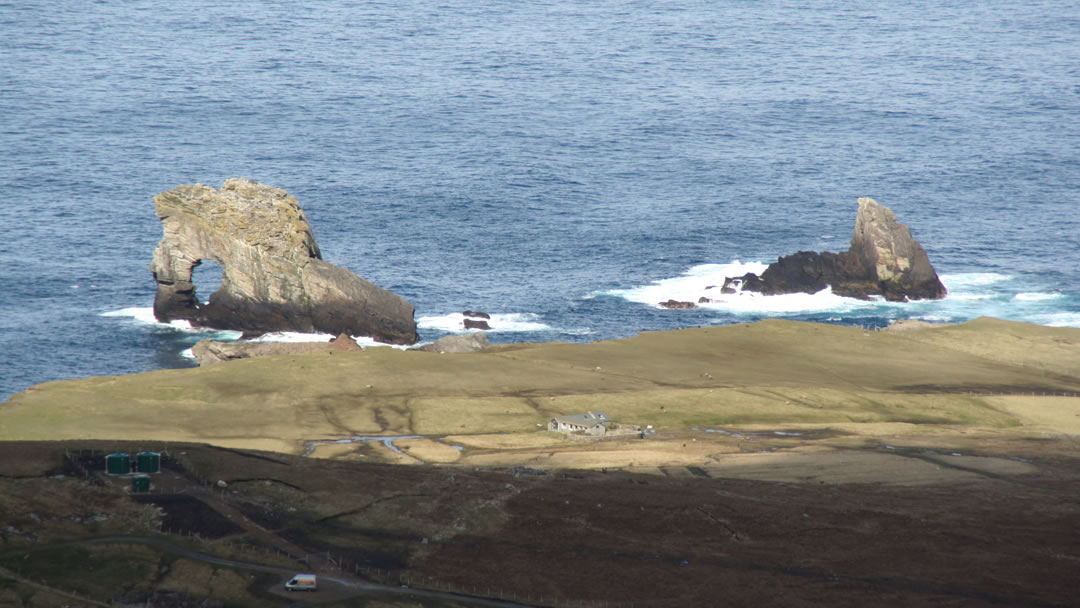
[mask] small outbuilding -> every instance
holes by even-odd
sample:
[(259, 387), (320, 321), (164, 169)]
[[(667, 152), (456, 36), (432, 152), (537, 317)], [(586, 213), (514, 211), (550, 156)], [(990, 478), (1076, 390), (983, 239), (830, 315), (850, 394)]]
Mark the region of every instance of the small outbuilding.
[(580, 414), (557, 416), (549, 421), (548, 430), (566, 433), (581, 432), (587, 435), (601, 436), (606, 434), (611, 421), (605, 412), (590, 412)]

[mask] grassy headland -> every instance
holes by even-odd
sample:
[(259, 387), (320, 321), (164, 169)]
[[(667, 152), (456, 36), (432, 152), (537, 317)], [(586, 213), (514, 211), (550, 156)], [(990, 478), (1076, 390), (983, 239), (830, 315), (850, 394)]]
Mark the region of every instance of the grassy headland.
[[(903, 332), (875, 332), (850, 327), (772, 320), (750, 324), (646, 333), (628, 339), (588, 344), (551, 343), (503, 345), (482, 352), (450, 355), (372, 347), (362, 352), (324, 352), (256, 358), (200, 368), (44, 383), (11, 398), (0, 410), (0, 440), (139, 439), (196, 442), (297, 454), (313, 449), (316, 456), (407, 462), (435, 462), (483, 465), (523, 464), (593, 468), (715, 463), (710, 454), (746, 451), (748, 437), (767, 448), (777, 441), (790, 446), (796, 432), (816, 432), (814, 445), (864, 445), (867, 439), (939, 436), (1013, 438), (1080, 434), (1080, 416), (1075, 416), (1080, 390), (1080, 329), (1052, 328), (980, 318), (962, 325)], [(571, 442), (541, 429), (553, 415), (603, 410), (617, 422), (656, 429), (654, 441)], [(422, 435), (399, 446), (414, 459), (391, 451), (381, 444), (314, 444), (359, 435)], [(752, 437), (752, 431), (778, 431), (788, 433)], [(689, 435), (695, 446), (682, 447)]]

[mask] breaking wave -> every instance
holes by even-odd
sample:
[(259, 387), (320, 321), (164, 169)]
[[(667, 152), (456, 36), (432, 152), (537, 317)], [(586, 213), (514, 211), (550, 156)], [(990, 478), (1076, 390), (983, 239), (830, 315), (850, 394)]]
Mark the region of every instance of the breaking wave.
[[(152, 326), (165, 331), (173, 331), (192, 338), (203, 339), (207, 338), (227, 342), (238, 341), (242, 335), (241, 331), (193, 327), (187, 320), (176, 320), (166, 323), (159, 322), (154, 316), (152, 307), (131, 307), (118, 310), (101, 313), (103, 317), (125, 318), (136, 324)], [(244, 342), (267, 343), (304, 342), (329, 342), (335, 336), (324, 333), (282, 332), (269, 332)], [(398, 348), (406, 348), (405, 346), (382, 343), (368, 337), (352, 337), (359, 346), (388, 346)], [(186, 358), (193, 359), (190, 347), (180, 353)]]
[[(553, 331), (552, 327), (539, 321), (540, 316), (532, 313), (509, 313), (499, 314), (490, 314), (490, 319), (474, 319), (486, 321), (491, 328), (487, 333), (498, 332), (536, 332)], [(464, 325), (465, 315), (461, 313), (452, 313), (444, 315), (433, 315), (420, 317), (417, 321), (418, 328), (454, 333), (461, 333), (474, 330), (467, 330)]]
[(857, 324), (869, 320), (880, 323), (909, 318), (937, 322), (963, 322), (982, 315), (1059, 327), (1080, 327), (1080, 298), (1049, 290), (1040, 292), (1030, 277), (999, 273), (946, 273), (939, 276), (949, 292), (944, 299), (907, 302), (887, 302), (882, 299), (862, 300), (838, 296), (828, 288), (813, 294), (789, 294), (769, 296), (740, 290), (727, 294), (720, 292), (726, 278), (742, 276), (748, 272), (759, 274), (768, 267), (765, 263), (735, 261), (727, 264), (705, 264), (692, 267), (680, 276), (658, 280), (648, 285), (597, 292), (590, 296), (605, 295), (660, 309), (661, 303), (670, 300), (695, 303), (695, 311), (671, 310), (672, 315), (707, 311), (720, 315), (710, 321), (720, 323), (766, 317), (785, 317)]

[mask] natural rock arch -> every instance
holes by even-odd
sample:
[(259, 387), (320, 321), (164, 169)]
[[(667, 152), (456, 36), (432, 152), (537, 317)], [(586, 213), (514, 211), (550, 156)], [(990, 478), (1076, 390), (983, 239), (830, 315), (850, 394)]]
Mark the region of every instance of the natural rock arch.
[[(220, 190), (198, 184), (181, 186), (154, 197), (155, 210), (163, 225), (163, 237), (156, 248), (150, 268), (157, 284), (153, 313), (158, 320), (188, 319), (193, 325), (258, 333), (273, 331), (294, 331), (369, 336), (388, 343), (411, 344), (418, 341), (413, 307), (402, 298), (367, 281), (347, 270), (323, 261), (310, 226), (296, 199), (282, 190), (245, 179), (229, 179)], [(222, 267), (222, 283), (205, 305), (198, 300), (192, 272), (202, 260), (211, 260)]]

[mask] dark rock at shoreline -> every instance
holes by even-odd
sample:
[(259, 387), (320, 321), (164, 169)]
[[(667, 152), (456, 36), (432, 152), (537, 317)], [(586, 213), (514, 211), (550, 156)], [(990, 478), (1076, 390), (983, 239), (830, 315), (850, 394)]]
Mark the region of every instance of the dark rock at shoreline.
[(360, 351), (364, 350), (352, 337), (343, 333), (329, 341), (329, 350), (340, 351)]
[(483, 312), (466, 310), (463, 312), (463, 316), (468, 317), (485, 319), (490, 320), (490, 314)]
[(869, 198), (860, 198), (855, 227), (849, 250), (841, 253), (805, 251), (779, 258), (760, 275), (749, 273), (740, 277), (729, 277), (722, 288), (722, 292), (749, 291), (770, 295), (794, 293), (815, 293), (830, 285), (836, 295), (864, 299), (882, 295), (890, 301), (944, 298), (946, 292), (924, 249), (913, 239), (907, 226), (897, 221), (892, 211)]
[(697, 307), (695, 303), (691, 302), (682, 301), (678, 301), (671, 299), (667, 301), (659, 303), (661, 307), (669, 309), (692, 309)]
[(469, 318), (465, 318), (463, 322), (465, 329), (469, 329), (490, 330), (491, 328), (487, 321), (483, 320), (476, 320)]
[[(196, 184), (181, 186), (154, 197), (155, 211), (162, 222), (164, 235), (154, 252), (151, 270), (158, 286), (153, 308), (156, 319), (165, 322), (182, 318), (199, 327), (240, 330), (249, 336), (274, 331), (289, 331), (367, 336), (391, 344), (411, 344), (418, 341), (413, 307), (402, 298), (367, 281), (348, 270), (323, 261), (310, 226), (296, 199), (282, 190), (244, 179), (229, 179), (220, 190)], [(222, 283), (205, 304), (198, 299), (192, 277), (193, 269), (207, 259), (222, 266)]]

